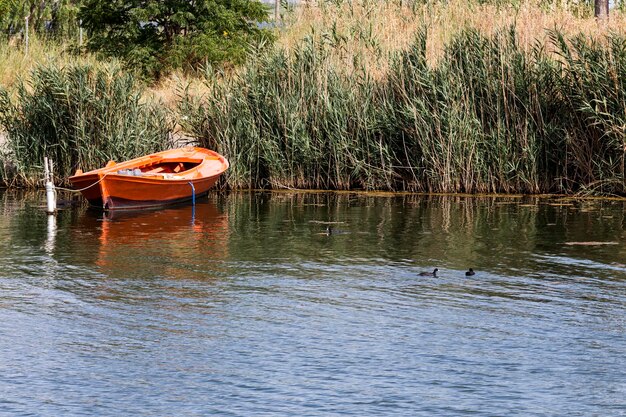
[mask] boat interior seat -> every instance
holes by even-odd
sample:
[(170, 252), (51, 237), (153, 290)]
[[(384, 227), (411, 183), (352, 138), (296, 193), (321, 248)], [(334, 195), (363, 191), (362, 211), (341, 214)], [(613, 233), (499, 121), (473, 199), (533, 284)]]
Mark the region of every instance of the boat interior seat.
[(160, 173), (164, 171), (164, 167), (160, 166), (156, 167), (156, 168), (146, 171), (147, 174), (153, 174)]
[(172, 173), (179, 173), (187, 170), (188, 168), (186, 167), (184, 162), (179, 162), (175, 163), (169, 163), (152, 167), (153, 168), (143, 172), (146, 174)]

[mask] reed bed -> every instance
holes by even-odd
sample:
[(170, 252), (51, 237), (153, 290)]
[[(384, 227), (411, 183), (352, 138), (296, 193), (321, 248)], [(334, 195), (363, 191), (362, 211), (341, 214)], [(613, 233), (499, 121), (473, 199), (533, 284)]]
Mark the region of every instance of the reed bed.
[(516, 26), (487, 36), (473, 28), (457, 33), (445, 47), (441, 58), (433, 62), (428, 55), (428, 28), (423, 25), (407, 48), (388, 55), (383, 73), (356, 59), (349, 71), (335, 58), (345, 44), (331, 36), (307, 36), (300, 44), (279, 48), (253, 59), (243, 71), (213, 84), (211, 93), (199, 98), (187, 94), (181, 104), (181, 112), (187, 116), (184, 127), (198, 138), (202, 145), (217, 149), (232, 160), (229, 183), (232, 188), (287, 188), (397, 190), (437, 192), (518, 192), (529, 193), (564, 192), (625, 193), (624, 176), (626, 109), (626, 38), (616, 32), (599, 39), (586, 36), (567, 36), (559, 31), (549, 31), (547, 44), (538, 41), (532, 49), (520, 44)]
[(17, 83), (14, 94), (0, 88), (0, 125), (6, 130), (7, 140), (4, 158), (2, 180), (13, 185), (34, 185), (41, 176), (41, 167), (45, 156), (52, 158), (56, 165), (56, 173), (62, 183), (78, 168), (88, 170), (101, 166), (109, 160), (122, 160), (163, 149), (170, 146), (171, 121), (167, 111), (157, 103), (144, 102), (142, 98), (143, 90), (132, 75), (122, 72), (118, 67), (101, 65), (41, 66), (33, 69), (28, 83), (21, 81)]
[(84, 169), (99, 166), (109, 159), (121, 159), (171, 146), (169, 107), (177, 106), (177, 125), (198, 144), (221, 152), (232, 162), (225, 181), (230, 188), (277, 188), (490, 193), (564, 193), (625, 194), (626, 110), (626, 15), (614, 10), (608, 23), (600, 25), (592, 18), (590, 6), (576, 2), (482, 2), (451, 0), (443, 2), (335, 0), (304, 3), (287, 16), (276, 46), (253, 51), (244, 67), (223, 73), (207, 70), (203, 86), (195, 80), (185, 89), (174, 78), (148, 90), (139, 87), (131, 76), (104, 64), (71, 65), (55, 62), (33, 70), (29, 83), (20, 81), (0, 99), (0, 123), (8, 135), (9, 154), (2, 158), (16, 165), (3, 181), (31, 182), (45, 153), (53, 157), (60, 166), (59, 175), (66, 176), (79, 166)]

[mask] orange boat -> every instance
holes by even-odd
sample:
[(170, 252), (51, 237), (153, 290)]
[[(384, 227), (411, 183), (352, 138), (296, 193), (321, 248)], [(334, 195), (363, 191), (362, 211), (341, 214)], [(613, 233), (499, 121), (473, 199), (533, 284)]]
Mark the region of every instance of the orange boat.
[(229, 165), (227, 160), (217, 153), (203, 148), (187, 147), (152, 154), (120, 163), (110, 162), (103, 168), (83, 173), (80, 169), (69, 180), (75, 189), (79, 189), (90, 204), (106, 210), (135, 209), (161, 206), (186, 201), (205, 194), (216, 182), (222, 173), (228, 169)]

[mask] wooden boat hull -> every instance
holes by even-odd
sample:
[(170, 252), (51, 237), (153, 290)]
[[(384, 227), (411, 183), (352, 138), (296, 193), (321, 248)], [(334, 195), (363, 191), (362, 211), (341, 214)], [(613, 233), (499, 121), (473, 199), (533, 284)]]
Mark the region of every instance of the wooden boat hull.
[[(201, 148), (184, 148), (157, 153), (118, 164), (109, 163), (107, 167), (85, 173), (79, 173), (69, 178), (74, 188), (79, 189), (91, 205), (107, 210), (139, 209), (162, 206), (191, 200), (194, 196), (199, 197), (208, 193), (228, 166), (227, 160), (217, 153)], [(174, 171), (179, 167), (181, 171)]]

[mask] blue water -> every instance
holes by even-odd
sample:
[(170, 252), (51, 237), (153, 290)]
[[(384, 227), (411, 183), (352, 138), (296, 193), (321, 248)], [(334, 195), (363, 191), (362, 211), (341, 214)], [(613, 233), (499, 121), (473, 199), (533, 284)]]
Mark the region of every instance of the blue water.
[[(63, 210), (52, 224), (41, 211), (42, 196), (0, 193), (0, 415), (15, 416), (200, 416), (211, 415), (238, 416), (621, 416), (626, 415), (626, 238), (625, 202), (597, 201), (569, 202), (541, 199), (399, 196), (362, 196), (347, 194), (236, 194), (210, 197), (190, 206), (157, 211), (108, 216), (79, 207)], [(436, 278), (417, 275), (436, 267), (441, 271)], [(469, 266), (478, 271), (474, 278), (463, 275)], [(325, 235), (329, 223), (338, 233)]]

